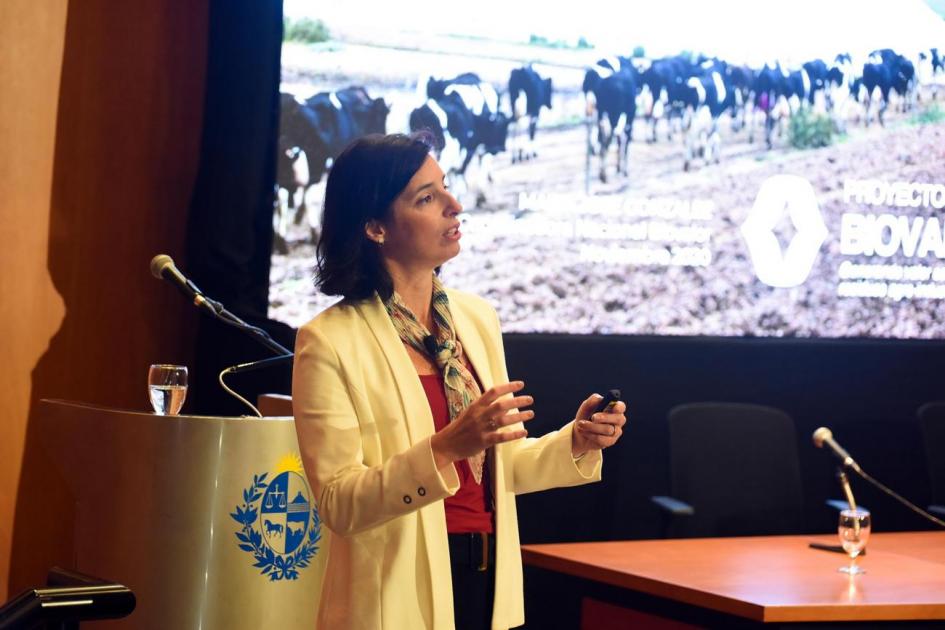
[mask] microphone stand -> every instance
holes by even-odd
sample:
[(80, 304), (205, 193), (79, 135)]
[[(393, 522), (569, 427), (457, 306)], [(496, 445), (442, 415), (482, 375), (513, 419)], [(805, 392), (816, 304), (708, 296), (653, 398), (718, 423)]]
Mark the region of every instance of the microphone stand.
[[(229, 311), (220, 303), (206, 296), (187, 278), (178, 270), (169, 256), (162, 254), (153, 258), (151, 262), (151, 273), (158, 279), (167, 280), (173, 284), (200, 309), (212, 315), (216, 320), (250, 334), (258, 341), (280, 357), (292, 357), (293, 353), (277, 342), (264, 330), (248, 323)], [(223, 389), (251, 408), (257, 417), (262, 417), (259, 411), (251, 403), (227, 386), (223, 379), (226, 374), (247, 369), (254, 369), (251, 364), (241, 364), (225, 368), (218, 376), (218, 380)], [(255, 362), (260, 367), (271, 364), (272, 358)]]
[[(216, 319), (226, 324), (250, 333), (260, 342), (279, 356), (291, 356), (293, 353), (277, 342), (264, 330), (246, 322), (228, 310), (220, 303), (208, 300), (213, 308)], [(256, 417), (262, 418), (263, 416), (255, 406), (225, 384), (224, 376), (237, 370), (238, 367), (247, 365), (242, 363), (241, 366), (231, 366), (224, 369), (218, 374), (218, 382), (225, 391), (250, 408)]]
[(212, 307), (215, 318), (223, 323), (234, 327), (249, 333), (258, 341), (274, 352), (277, 355), (285, 355), (292, 354), (292, 352), (277, 342), (264, 330), (246, 322), (228, 310), (220, 303), (209, 299), (204, 296), (204, 298)]
[(859, 466), (853, 466), (845, 462), (841, 466), (847, 470), (851, 470), (863, 479), (881, 491), (899, 502), (914, 512), (936, 524), (941, 527), (945, 527), (945, 521), (939, 519), (915, 505), (871, 476)]

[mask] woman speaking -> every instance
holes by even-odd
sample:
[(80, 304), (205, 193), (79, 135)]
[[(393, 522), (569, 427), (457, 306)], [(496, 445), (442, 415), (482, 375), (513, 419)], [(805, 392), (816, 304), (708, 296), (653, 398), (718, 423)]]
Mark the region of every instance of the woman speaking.
[(508, 380), (498, 318), (494, 310), (481, 298), (442, 287), (437, 269), (460, 252), (460, 205), (446, 188), (444, 175), (423, 139), (401, 135), (368, 136), (350, 145), (334, 162), (326, 187), (322, 232), (317, 248), (317, 284), (324, 293), (344, 298), (298, 331), (293, 381), (293, 405), (302, 457), (323, 521), (332, 533), (320, 603), (319, 628), (379, 630), (448, 629), (504, 629), (524, 624), (522, 572), (514, 494), (600, 480), (601, 449), (618, 441), (625, 421), (623, 401), (595, 414), (602, 397), (591, 394), (563, 428), (538, 438), (528, 438), (524, 424), (533, 417), (531, 397), (522, 393), (524, 382)]

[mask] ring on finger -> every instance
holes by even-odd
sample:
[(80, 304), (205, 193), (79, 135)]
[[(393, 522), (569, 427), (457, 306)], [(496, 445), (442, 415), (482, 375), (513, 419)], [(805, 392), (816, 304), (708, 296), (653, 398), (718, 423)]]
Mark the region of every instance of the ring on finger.
[(497, 425), (495, 419), (493, 418), (494, 419), (490, 419), (489, 424), (490, 430), (494, 431), (497, 429)]

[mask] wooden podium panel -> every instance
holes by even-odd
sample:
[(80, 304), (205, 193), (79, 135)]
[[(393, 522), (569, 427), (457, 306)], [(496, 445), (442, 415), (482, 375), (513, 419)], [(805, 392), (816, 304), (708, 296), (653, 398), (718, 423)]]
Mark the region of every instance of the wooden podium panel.
[(523, 546), (523, 559), (527, 564), (757, 622), (868, 622), (925, 620), (945, 620), (945, 532), (912, 532), (904, 533), (872, 534), (865, 556), (858, 561), (867, 573), (851, 577), (836, 570), (848, 561), (844, 555), (809, 548), (810, 541), (837, 544), (836, 536), (788, 536), (634, 541)]
[(263, 394), (258, 397), (257, 407), (264, 417), (293, 417), (292, 400), (291, 395), (273, 394)]

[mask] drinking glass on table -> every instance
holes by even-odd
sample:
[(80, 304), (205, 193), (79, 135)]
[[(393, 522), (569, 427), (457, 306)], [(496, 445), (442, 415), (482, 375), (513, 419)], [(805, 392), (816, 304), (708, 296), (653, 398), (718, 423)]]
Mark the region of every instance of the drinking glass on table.
[(839, 568), (838, 571), (854, 575), (866, 572), (856, 564), (857, 558), (865, 548), (870, 535), (871, 527), (871, 519), (870, 512), (862, 508), (846, 509), (840, 512), (838, 527), (838, 535), (843, 549), (851, 558), (850, 564)]
[(184, 366), (165, 364), (154, 364), (149, 367), (148, 381), (149, 393), (152, 406), (157, 415), (178, 415), (186, 397), (188, 369)]

